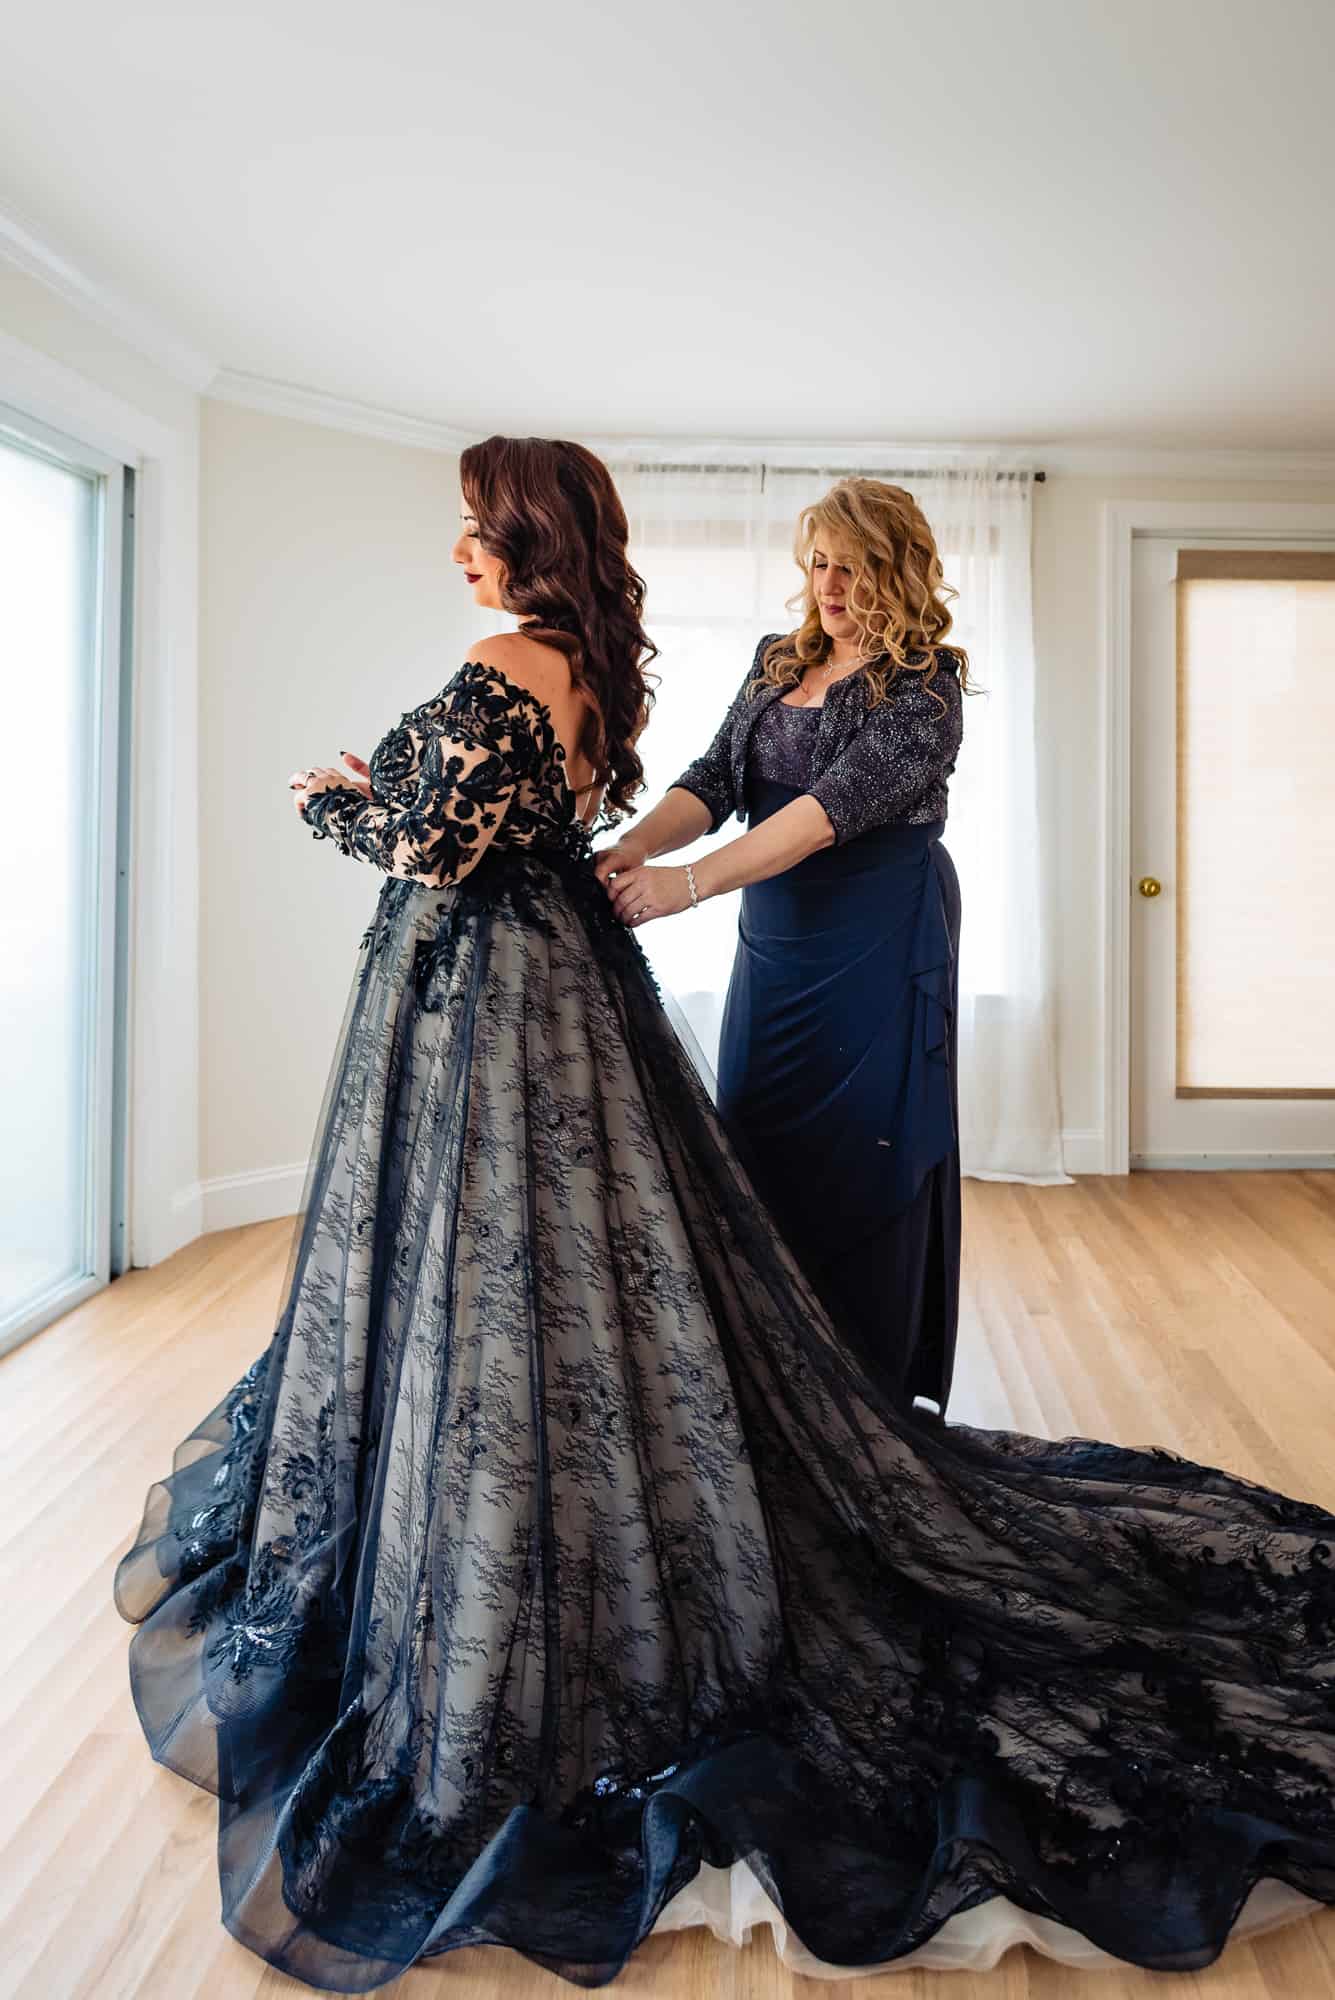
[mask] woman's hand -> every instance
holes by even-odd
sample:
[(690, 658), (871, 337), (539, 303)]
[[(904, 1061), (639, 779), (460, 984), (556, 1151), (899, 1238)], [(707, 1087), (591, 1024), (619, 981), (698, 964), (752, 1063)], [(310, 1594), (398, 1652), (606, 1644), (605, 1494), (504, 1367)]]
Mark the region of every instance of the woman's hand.
[(294, 794), (294, 804), (299, 816), (304, 816), (305, 805), (308, 799), (318, 793), (336, 788), (349, 788), (357, 790), (369, 799), (372, 795), (369, 779), (369, 766), (360, 758), (343, 751), (342, 756), (345, 764), (358, 775), (351, 778), (335, 767), (315, 767), (294, 772), (288, 782)]
[(619, 874), (633, 867), (642, 867), (648, 858), (644, 847), (632, 839), (623, 839), (609, 847), (598, 851), (595, 857), (595, 873), (598, 881), (607, 887), (609, 875)]
[(678, 913), (690, 906), (691, 902), (685, 867), (647, 866), (640, 864), (618, 872), (609, 890), (617, 916), (629, 927), (636, 927), (655, 918)]

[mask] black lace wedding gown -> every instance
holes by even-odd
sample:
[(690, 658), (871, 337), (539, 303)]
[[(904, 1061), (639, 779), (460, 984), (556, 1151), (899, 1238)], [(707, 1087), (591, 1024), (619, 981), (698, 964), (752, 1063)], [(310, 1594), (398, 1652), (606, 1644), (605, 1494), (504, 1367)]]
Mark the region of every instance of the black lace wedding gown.
[(661, 1004), (637, 939), (609, 913), (544, 707), (476, 661), (383, 738), (372, 764), (375, 802), (338, 790), (311, 802), (313, 828), (389, 875), (359, 948), (273, 1338), (178, 1450), (115, 1577), (138, 1713), (155, 1759), (217, 1795), (223, 1920), (241, 1942), (301, 1981), (358, 1993), (455, 1946), (504, 1943), (581, 1986), (606, 1983), (702, 1872), (747, 1870), (809, 1955), (834, 1966), (898, 1962), (991, 1901), (1145, 1967), (1200, 1968), (1217, 1954), (1257, 1878), (1288, 1885), (1297, 1908), (1335, 1899), (1335, 1516), (1162, 1450), (994, 1433), (895, 1414), (836, 1335), (748, 1185)]

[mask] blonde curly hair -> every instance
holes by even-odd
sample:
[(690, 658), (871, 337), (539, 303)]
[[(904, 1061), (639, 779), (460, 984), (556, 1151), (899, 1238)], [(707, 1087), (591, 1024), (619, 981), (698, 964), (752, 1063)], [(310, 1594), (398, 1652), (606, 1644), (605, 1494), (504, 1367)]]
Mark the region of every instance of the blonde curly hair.
[[(954, 622), (946, 600), (959, 594), (946, 581), (932, 530), (913, 496), (906, 489), (868, 477), (841, 478), (822, 498), (801, 510), (795, 530), (793, 556), (803, 574), (803, 584), (785, 606), (804, 615), (796, 631), (775, 640), (766, 650), (758, 677), (750, 684), (750, 693), (767, 684), (795, 686), (806, 667), (824, 664), (833, 643), (822, 628), (814, 584), (813, 561), (817, 541), (848, 556), (854, 572), (846, 607), (858, 626), (866, 662), (860, 669), (870, 685), (872, 706), (882, 701), (900, 670), (920, 671), (926, 683), (940, 670), (936, 651)], [(962, 646), (952, 645), (961, 691), (970, 691), (967, 653)]]

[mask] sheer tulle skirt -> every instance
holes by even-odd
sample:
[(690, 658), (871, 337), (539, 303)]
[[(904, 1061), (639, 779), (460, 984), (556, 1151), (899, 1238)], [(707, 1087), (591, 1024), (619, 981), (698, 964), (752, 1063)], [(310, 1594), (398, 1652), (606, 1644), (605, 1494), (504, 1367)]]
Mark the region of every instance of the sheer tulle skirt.
[(1215, 1957), (1258, 1877), (1335, 1901), (1335, 1517), (1165, 1451), (984, 1432), (896, 1415), (835, 1333), (755, 1199), (660, 1005), (637, 941), (612, 920), (587, 858), (492, 853), (457, 890), (388, 881), (360, 946), (272, 1339), (178, 1451), (115, 1578), (138, 1712), (155, 1758), (218, 1796), (223, 1920), (242, 1942), (298, 1979), (365, 1992), (422, 1957), (488, 1941), (510, 1945), (580, 1985), (606, 1983), (657, 1921), (676, 1922), (706, 1895), (725, 1933), (739, 1921), (735, 1885), (753, 1880), (806, 1955), (840, 1968), (899, 1961), (998, 1899), (1122, 1958), (1167, 1970)]
[[(802, 1976), (834, 1980), (910, 1970), (991, 1970), (1011, 1948), (1021, 1944), (1081, 1971), (1116, 1970), (1124, 1961), (1092, 1944), (1077, 1929), (1031, 1913), (1001, 1895), (955, 1913), (923, 1944), (879, 1966), (830, 1964), (806, 1949), (746, 1861), (723, 1870), (706, 1863), (668, 1905), (655, 1926), (656, 1933), (702, 1926), (723, 1942), (739, 1947), (768, 1927), (775, 1952), (785, 1965)], [(1230, 1938), (1253, 1937), (1321, 1910), (1322, 1904), (1267, 1876), (1251, 1891), (1230, 1933)]]

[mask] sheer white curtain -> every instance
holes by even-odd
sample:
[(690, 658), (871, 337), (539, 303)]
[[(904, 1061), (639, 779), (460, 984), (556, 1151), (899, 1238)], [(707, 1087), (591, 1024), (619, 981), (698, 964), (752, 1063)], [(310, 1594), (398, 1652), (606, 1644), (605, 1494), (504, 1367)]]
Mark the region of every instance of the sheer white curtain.
[[(785, 602), (801, 581), (791, 555), (798, 510), (849, 470), (887, 478), (912, 490), (933, 528), (949, 582), (958, 590), (952, 635), (969, 649), (973, 677), (987, 691), (965, 703), (965, 741), (952, 785), (945, 842), (960, 873), (963, 903), (960, 973), (961, 1166), (968, 1176), (1047, 1183), (1063, 1181), (1048, 938), (1043, 922), (1036, 794), (1033, 649), (1030, 586), (1031, 474), (999, 452), (921, 459), (896, 451), (893, 463), (792, 447), (744, 460), (734, 447), (697, 447), (677, 461), (655, 447), (601, 445), (631, 518), (631, 557), (648, 584), (646, 624), (660, 650), (658, 699), (641, 745), (652, 802), (710, 740), (763, 632), (793, 628)], [(676, 1000), (709, 1065), (715, 1064), (721, 1010), (735, 943), (736, 897), (714, 899), (694, 913), (646, 927), (640, 936), (665, 992)], [(715, 839), (744, 831), (734, 820)]]

